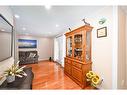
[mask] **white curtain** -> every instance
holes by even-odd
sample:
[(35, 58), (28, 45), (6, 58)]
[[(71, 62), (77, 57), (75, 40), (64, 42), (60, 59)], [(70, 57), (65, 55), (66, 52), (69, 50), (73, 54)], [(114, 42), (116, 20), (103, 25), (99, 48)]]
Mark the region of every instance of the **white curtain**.
[(65, 36), (63, 35), (60, 36), (55, 38), (54, 41), (54, 60), (58, 62), (59, 63), (64, 67), (64, 63), (65, 51)]

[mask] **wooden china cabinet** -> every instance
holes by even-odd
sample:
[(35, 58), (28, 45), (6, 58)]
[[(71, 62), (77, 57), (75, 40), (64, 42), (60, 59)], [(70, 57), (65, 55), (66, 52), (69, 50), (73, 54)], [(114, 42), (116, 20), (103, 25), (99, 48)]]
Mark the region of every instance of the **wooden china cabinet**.
[(64, 35), (66, 35), (66, 53), (65, 62), (64, 71), (66, 75), (67, 75), (79, 85), (83, 88), (85, 88), (87, 86), (86, 77), (86, 73), (90, 70), (91, 70), (92, 65), (91, 56), (91, 32), (93, 28), (94, 27), (92, 27), (88, 25), (84, 25), (84, 26), (78, 28), (70, 32), (68, 32)]

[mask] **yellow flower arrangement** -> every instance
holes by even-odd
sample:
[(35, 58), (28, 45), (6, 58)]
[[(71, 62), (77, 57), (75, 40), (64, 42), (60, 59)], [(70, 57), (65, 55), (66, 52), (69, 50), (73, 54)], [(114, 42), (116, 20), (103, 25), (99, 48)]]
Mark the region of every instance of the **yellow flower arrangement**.
[(89, 78), (90, 79), (94, 77), (95, 76), (97, 75), (92, 71), (90, 71), (86, 74), (87, 78)]
[(89, 71), (86, 75), (87, 79), (87, 81), (90, 81), (92, 86), (96, 87), (101, 84), (103, 80), (95, 73), (93, 71)]
[(92, 77), (90, 73), (88, 73), (86, 74), (87, 78), (91, 79)]
[(96, 85), (99, 83), (99, 79), (95, 77), (92, 78), (92, 83)]
[(94, 75), (96, 74), (92, 71), (90, 71), (88, 72), (92, 75)]

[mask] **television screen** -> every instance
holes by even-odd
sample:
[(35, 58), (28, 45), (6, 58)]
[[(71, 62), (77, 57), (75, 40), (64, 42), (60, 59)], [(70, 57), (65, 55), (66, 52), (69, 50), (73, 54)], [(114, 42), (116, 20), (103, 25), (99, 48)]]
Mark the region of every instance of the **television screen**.
[(18, 43), (19, 48), (37, 48), (37, 40), (32, 40), (24, 39), (20, 39), (19, 38)]
[(12, 35), (13, 27), (1, 14), (0, 17), (0, 61), (2, 61), (12, 56)]

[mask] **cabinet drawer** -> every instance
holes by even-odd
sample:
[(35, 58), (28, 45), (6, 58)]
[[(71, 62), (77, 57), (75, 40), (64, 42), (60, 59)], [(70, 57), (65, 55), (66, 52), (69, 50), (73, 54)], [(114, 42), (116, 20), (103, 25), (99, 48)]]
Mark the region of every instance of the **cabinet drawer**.
[(71, 75), (71, 65), (70, 65), (66, 63), (65, 64), (65, 72), (66, 72)]
[(75, 79), (81, 83), (82, 81), (82, 71), (74, 66), (72, 68), (72, 75)]
[(82, 64), (78, 63), (74, 61), (73, 63), (74, 67), (75, 65), (76, 67), (81, 69), (82, 68)]

